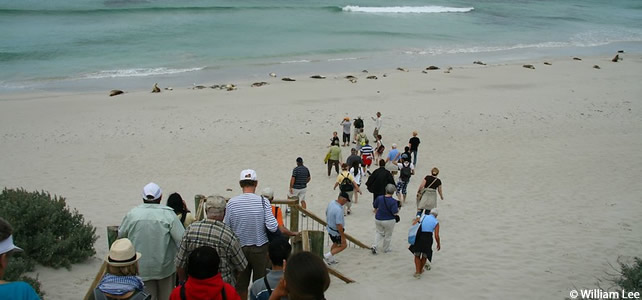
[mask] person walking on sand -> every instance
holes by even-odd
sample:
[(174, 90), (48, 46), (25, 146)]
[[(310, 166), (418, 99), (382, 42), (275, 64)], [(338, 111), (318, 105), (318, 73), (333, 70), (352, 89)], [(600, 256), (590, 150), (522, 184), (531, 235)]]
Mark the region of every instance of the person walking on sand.
[[(344, 163), (342, 166), (342, 172), (338, 176), (333, 188), (335, 191), (338, 185), (341, 192), (345, 192), (348, 196), (349, 199), (352, 199), (355, 191), (358, 193), (361, 193), (360, 189), (351, 173), (350, 174), (348, 165)], [(347, 210), (347, 215), (351, 214), (351, 210), (352, 202), (350, 201), (346, 204)]]
[(409, 141), (410, 151), (413, 155), (413, 163), (416, 167), (417, 163), (417, 157), (418, 147), (420, 143), (420, 139), (417, 137), (418, 133), (417, 131), (413, 131), (412, 134), (412, 136)]
[(374, 159), (375, 161), (379, 161), (379, 159), (381, 159), (385, 150), (385, 146), (382, 140), (382, 136), (381, 135), (377, 135), (375, 144), (374, 153)]
[(427, 271), (431, 269), (432, 254), (433, 234), (437, 245), (436, 248), (438, 252), (440, 250), (439, 221), (437, 220), (438, 210), (436, 209), (431, 210), (429, 214), (420, 218), (416, 218), (413, 222), (413, 226), (419, 222), (421, 223), (416, 238), (415, 243), (409, 247), (410, 252), (414, 254), (415, 272), (414, 277), (419, 279), (425, 270)]
[(341, 143), (340, 142), (340, 140), (338, 136), (338, 132), (334, 131), (333, 134), (332, 138), (330, 139), (331, 141), (330, 145), (327, 147), (330, 147), (336, 143), (337, 144)]
[(375, 127), (373, 133), (374, 138), (377, 139), (378, 135), (379, 136), (382, 123), (381, 113), (379, 112), (376, 113), (376, 119), (375, 117), (371, 117), (374, 122), (375, 120)]
[(375, 211), (375, 234), (374, 243), (371, 249), (372, 253), (376, 255), (378, 252), (378, 246), (383, 240), (383, 250), (385, 254), (391, 251), (391, 246), (390, 248), (392, 234), (396, 223), (399, 218), (398, 214), (399, 210), (398, 201), (391, 196), (395, 193), (396, 187), (392, 184), (388, 184), (385, 189), (385, 195), (377, 197), (373, 204)]
[(340, 124), (341, 125), (343, 126), (343, 146), (349, 146), (351, 141), (350, 138), (351, 126), (352, 124), (349, 117), (345, 117)]
[[(279, 206), (271, 205), (272, 209), (272, 213), (275, 217), (277, 221), (279, 229), (283, 235), (291, 237), (291, 236), (295, 236), (299, 234), (299, 232), (291, 232), (284, 224), (282, 210), (279, 209)], [(261, 191), (261, 196), (265, 197), (271, 204), (274, 199), (274, 194), (272, 188), (268, 187)]]
[(351, 155), (347, 158), (345, 163), (350, 167), (355, 163), (353, 162), (358, 162), (360, 165), (362, 162), (361, 156), (358, 155), (358, 151), (356, 148), (352, 148), (351, 151)]
[[(244, 254), (248, 262), (248, 264), (238, 277), (236, 285), (236, 290), (243, 300), (247, 299), (248, 289), (249, 284), (257, 279), (265, 276), (267, 265), (268, 267), (268, 239), (266, 231), (276, 232), (278, 228), (278, 223), (271, 211), (271, 207), (269, 201), (256, 194), (255, 194), (258, 183), (258, 178), (256, 172), (251, 169), (245, 169), (240, 174), (239, 184), (244, 194), (231, 198), (227, 203), (224, 223), (229, 226), (239, 239)], [(254, 278), (250, 282), (250, 276)]]
[(326, 210), (327, 229), (332, 245), (330, 251), (324, 254), (324, 260), (328, 265), (337, 264), (338, 262), (334, 256), (347, 248), (347, 243), (345, 233), (345, 223), (343, 211), (343, 207), (346, 203), (350, 202), (350, 198), (346, 192), (340, 192), (337, 200), (331, 201)]
[(311, 179), (310, 173), (308, 168), (303, 165), (303, 160), (301, 157), (297, 157), (296, 162), (297, 166), (293, 169), (292, 174), (289, 185), (289, 197), (297, 197), (300, 201), (301, 205), (304, 209), (308, 207), (307, 206), (305, 199), (307, 189), (307, 185)]
[(363, 170), (364, 175), (369, 173), (369, 167), (371, 166), (373, 159), (374, 161), (373, 149), (371, 145), (369, 145), (369, 141), (367, 138), (365, 141), (365, 145), (361, 147), (360, 151), (361, 153), (362, 162)]
[(342, 154), (341, 149), (339, 146), (338, 142), (334, 142), (336, 143), (332, 145), (328, 151), (326, 155), (327, 161), (326, 160), (327, 165), (327, 169), (328, 177), (330, 177), (332, 166), (336, 167), (335, 168), (336, 173), (339, 174), (339, 166), (340, 162), (342, 159)]
[(396, 184), (392, 175), (385, 167), (385, 160), (381, 159), (379, 162), (379, 168), (374, 171), (368, 178), (366, 184), (367, 188), (373, 195), (373, 203), (377, 197), (385, 194), (385, 188), (387, 184)]
[(357, 116), (353, 123), (354, 129), (354, 138), (353, 143), (359, 145), (359, 139), (358, 135), (361, 133), (363, 133), (364, 125), (363, 118), (362, 120), (361, 116)]
[[(364, 175), (362, 174), (364, 174), (361, 168), (361, 164), (357, 161), (355, 161), (352, 166), (349, 170), (349, 172), (353, 175), (354, 181), (360, 189)], [(363, 193), (360, 192), (356, 194), (355, 193), (353, 199), (355, 204), (358, 203), (358, 195)]]
[(437, 176), (439, 173), (439, 169), (435, 166), (431, 171), (431, 175), (427, 175), (419, 186), (419, 189), (417, 193), (417, 216), (419, 216), (423, 213), (427, 214), (433, 209), (437, 207), (437, 191), (441, 199), (443, 202), (444, 198), (442, 192), (442, 182)]
[(128, 238), (133, 244), (135, 249), (142, 254), (139, 264), (140, 277), (144, 280), (144, 291), (152, 296), (152, 300), (159, 299), (168, 299), (175, 284), (175, 267), (174, 260), (184, 233), (184, 228), (172, 208), (161, 204), (162, 190), (157, 184), (152, 182), (144, 186), (142, 194), (143, 203), (129, 211), (122, 221), (118, 231), (118, 238)]
[(409, 159), (402, 158), (397, 165), (399, 169), (399, 179), (397, 183), (397, 197), (402, 201), (400, 202), (405, 203), (407, 192), (407, 187), (409, 183), (411, 177), (415, 172), (415, 166), (411, 163)]

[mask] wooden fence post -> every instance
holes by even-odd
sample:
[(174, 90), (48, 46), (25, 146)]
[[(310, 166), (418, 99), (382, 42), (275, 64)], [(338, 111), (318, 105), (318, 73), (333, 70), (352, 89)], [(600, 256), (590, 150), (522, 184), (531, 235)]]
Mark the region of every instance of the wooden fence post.
[(299, 204), (299, 200), (297, 196), (293, 197), (288, 197), (288, 200), (293, 200), (296, 202), (293, 204), (287, 204), (290, 209), (290, 226), (289, 230), (293, 232), (295, 232), (299, 231), (299, 212), (298, 208)]

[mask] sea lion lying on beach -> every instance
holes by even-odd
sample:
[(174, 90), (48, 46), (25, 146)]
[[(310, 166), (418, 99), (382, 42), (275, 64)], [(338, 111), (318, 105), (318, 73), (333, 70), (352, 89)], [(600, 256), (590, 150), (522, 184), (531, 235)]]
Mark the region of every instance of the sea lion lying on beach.
[(290, 81), (288, 82), (296, 81), (295, 79), (288, 77), (284, 77), (283, 79), (282, 77), (282, 81)]
[(406, 69), (401, 67), (398, 67), (397, 70), (404, 72), (408, 72), (410, 71)]
[(580, 61), (582, 61), (582, 59), (578, 57), (573, 57), (573, 60)]
[(593, 68), (596, 69), (601, 69), (599, 65), (594, 65)]
[(483, 65), (487, 65), (488, 64), (481, 62), (483, 61), (474, 61), (473, 64)]
[(618, 53), (611, 61), (614, 62), (618, 62), (620, 60), (619, 55)]
[(378, 79), (377, 76), (371, 75), (372, 76), (367, 76), (366, 79), (377, 80)]
[(152, 93), (160, 93), (161, 91), (159, 87), (158, 88), (158, 83), (155, 83), (153, 87)]
[(427, 66), (426, 70), (439, 70), (440, 68), (436, 66), (432, 66), (432, 65), (428, 67)]
[(553, 64), (549, 62), (544, 62), (544, 65), (549, 65), (549, 66)]
[(357, 83), (357, 79), (353, 77), (354, 78), (349, 78), (348, 80), (352, 83)]
[(351, 75), (348, 75), (343, 78), (350, 80), (351, 79), (356, 79), (356, 77)]
[(318, 79), (325, 79), (326, 77), (327, 76), (318, 75), (314, 75), (309, 78)]
[(525, 68), (532, 69), (534, 69), (536, 68), (532, 65), (530, 64), (526, 64), (522, 66)]
[(125, 93), (121, 90), (111, 90), (109, 95), (110, 97), (122, 94)]
[(270, 85), (266, 82), (256, 82), (252, 84), (251, 87), (260, 87), (266, 85)]
[(272, 77), (277, 77), (277, 75), (276, 74), (272, 72), (273, 73), (269, 73), (269, 76)]

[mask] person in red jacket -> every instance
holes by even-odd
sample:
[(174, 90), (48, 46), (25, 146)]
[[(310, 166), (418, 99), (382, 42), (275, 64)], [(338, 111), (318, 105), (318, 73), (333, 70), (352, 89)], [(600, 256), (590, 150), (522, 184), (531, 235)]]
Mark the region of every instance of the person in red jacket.
[(223, 281), (221, 274), (218, 269), (220, 260), (219, 256), (214, 248), (207, 246), (202, 246), (194, 250), (189, 256), (187, 264), (187, 269), (188, 277), (187, 281), (173, 290), (170, 296), (170, 300), (198, 300), (202, 299), (223, 300), (239, 300), (241, 299), (233, 286)]

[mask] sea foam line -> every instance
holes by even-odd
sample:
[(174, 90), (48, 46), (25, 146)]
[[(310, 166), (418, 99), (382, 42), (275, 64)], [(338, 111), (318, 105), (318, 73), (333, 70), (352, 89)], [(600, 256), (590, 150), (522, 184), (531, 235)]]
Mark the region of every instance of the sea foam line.
[(350, 6), (346, 6), (341, 9), (346, 12), (352, 12), (375, 13), (451, 13), (456, 12), (463, 13), (471, 11), (475, 9), (473, 7), (461, 8), (454, 7), (434, 6), (405, 6), (383, 7), (370, 7)]
[(125, 77), (142, 77), (158, 75), (167, 75), (174, 74), (197, 71), (205, 69), (204, 67), (192, 68), (181, 69), (177, 69), (165, 68), (162, 67), (158, 68), (139, 68), (116, 70), (105, 70), (97, 72), (86, 74), (80, 77), (86, 79), (116, 78)]

